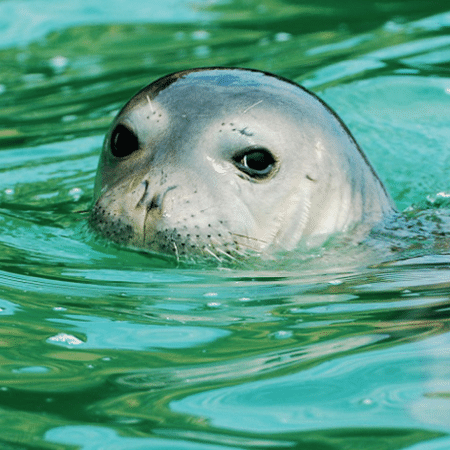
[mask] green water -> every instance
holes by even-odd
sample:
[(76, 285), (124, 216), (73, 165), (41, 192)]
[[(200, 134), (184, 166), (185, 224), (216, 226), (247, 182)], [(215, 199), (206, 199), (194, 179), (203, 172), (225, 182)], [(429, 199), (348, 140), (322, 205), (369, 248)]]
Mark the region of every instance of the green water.
[[(447, 1), (299, 2), (285, 0), (168, 2), (78, 0), (73, 2), (1, 0), (0, 11), (0, 449), (56, 449), (111, 450), (173, 449), (442, 450), (450, 448), (450, 250), (449, 246), (450, 220), (450, 7)], [(342, 244), (320, 248), (309, 254), (293, 253), (277, 261), (251, 262), (234, 267), (215, 265), (177, 266), (176, 262), (118, 248), (93, 236), (85, 224), (103, 135), (119, 107), (139, 89), (163, 74), (191, 67), (212, 65), (241, 66), (271, 71), (303, 84), (324, 98), (345, 121), (369, 156), (402, 213), (399, 217), (378, 226), (364, 246)]]

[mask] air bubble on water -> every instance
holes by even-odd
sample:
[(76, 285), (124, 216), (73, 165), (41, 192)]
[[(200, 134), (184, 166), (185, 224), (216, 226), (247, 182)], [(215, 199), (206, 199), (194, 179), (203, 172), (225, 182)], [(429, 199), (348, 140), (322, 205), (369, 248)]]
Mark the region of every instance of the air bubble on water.
[(207, 305), (208, 307), (213, 308), (217, 308), (221, 306), (221, 303), (219, 302), (209, 302)]
[(218, 295), (218, 293), (216, 292), (210, 292), (206, 293), (202, 296), (207, 297), (217, 297)]
[(389, 32), (393, 33), (397, 33), (403, 30), (404, 29), (404, 25), (400, 24), (397, 22), (390, 20), (392, 21), (387, 21), (383, 26), (383, 30)]
[(204, 30), (199, 30), (192, 32), (192, 38), (195, 40), (205, 40), (209, 38), (210, 37), (210, 33), (208, 31)]
[(74, 336), (73, 335), (69, 335), (65, 333), (60, 333), (47, 339), (47, 342), (52, 343), (58, 344), (73, 345), (78, 345), (83, 344), (83, 341), (82, 341)]
[(59, 55), (50, 59), (49, 64), (50, 62), (50, 65), (57, 74), (61, 73), (65, 70), (67, 66), (69, 61), (68, 58), (67, 58), (63, 56)]
[(76, 120), (77, 120), (78, 116), (76, 115), (70, 114), (72, 115), (66, 115), (61, 118), (61, 120), (63, 123), (67, 123), (72, 122)]
[(291, 331), (279, 330), (273, 334), (273, 337), (276, 339), (282, 340), (283, 339), (288, 339), (293, 337), (293, 332)]
[(209, 46), (205, 45), (201, 45), (194, 48), (194, 53), (196, 57), (200, 58), (204, 58), (209, 56), (211, 52), (211, 50)]
[(76, 201), (78, 201), (81, 197), (83, 193), (82, 189), (77, 187), (74, 188), (73, 188), (69, 191), (69, 195)]
[(290, 40), (292, 36), (290, 33), (283, 32), (279, 32), (274, 37), (276, 42), (285, 42)]

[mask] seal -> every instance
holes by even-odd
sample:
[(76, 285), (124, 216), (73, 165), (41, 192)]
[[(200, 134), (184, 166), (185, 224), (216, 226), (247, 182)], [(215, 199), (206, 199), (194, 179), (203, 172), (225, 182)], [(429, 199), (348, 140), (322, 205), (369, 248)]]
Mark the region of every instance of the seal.
[(301, 242), (328, 236), (332, 233), (349, 230), (357, 224), (372, 225), (394, 210), (392, 201), (374, 170), (347, 128), (335, 113), (315, 95), (295, 83), (272, 74), (250, 69), (211, 67), (181, 71), (158, 79), (137, 93), (119, 112), (106, 136), (96, 176), (94, 201), (89, 220), (92, 227), (103, 236), (121, 245), (177, 256), (211, 256), (220, 259), (295, 249)]

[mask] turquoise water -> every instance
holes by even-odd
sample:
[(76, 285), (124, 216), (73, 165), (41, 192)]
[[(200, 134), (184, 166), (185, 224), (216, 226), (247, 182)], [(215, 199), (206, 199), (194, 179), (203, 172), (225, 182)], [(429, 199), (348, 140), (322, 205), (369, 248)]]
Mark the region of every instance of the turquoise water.
[[(77, 0), (73, 2), (2, 0), (0, 10), (0, 449), (187, 449), (442, 450), (450, 448), (450, 245), (450, 184), (447, 175), (450, 171), (450, 9), (447, 2), (390, 1), (337, 3), (331, 1), (297, 2), (288, 0), (167, 2)], [(346, 122), (373, 163), (401, 211), (400, 216), (379, 225), (363, 245), (350, 245), (345, 239), (304, 254), (295, 252), (275, 261), (251, 261), (234, 267), (210, 264), (190, 266), (116, 247), (94, 236), (85, 225), (103, 133), (121, 105), (139, 89), (167, 72), (205, 65), (243, 66), (271, 71), (303, 84), (326, 100)]]

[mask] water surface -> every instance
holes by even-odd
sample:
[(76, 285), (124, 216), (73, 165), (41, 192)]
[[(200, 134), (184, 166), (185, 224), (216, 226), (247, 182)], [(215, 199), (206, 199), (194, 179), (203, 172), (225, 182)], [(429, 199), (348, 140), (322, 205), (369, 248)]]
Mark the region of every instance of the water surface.
[[(228, 1), (160, 2), (78, 0), (74, 2), (0, 0), (0, 4), (0, 427), (0, 447), (7, 449), (296, 449), (391, 449), (430, 450), (450, 448), (449, 230), (450, 112), (450, 11), (446, 2), (391, 1), (363, 2)], [(105, 131), (120, 106), (139, 89), (160, 76), (183, 68), (212, 65), (239, 66), (271, 71), (301, 83), (324, 98), (346, 122), (376, 168), (402, 214), (378, 226), (364, 245), (356, 246), (338, 240), (306, 254), (294, 253), (275, 261), (223, 264), (187, 265), (109, 245), (89, 232), (84, 211), (90, 207), (96, 166)]]

